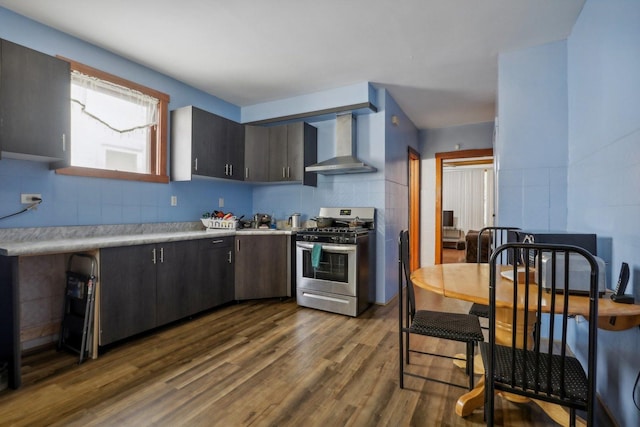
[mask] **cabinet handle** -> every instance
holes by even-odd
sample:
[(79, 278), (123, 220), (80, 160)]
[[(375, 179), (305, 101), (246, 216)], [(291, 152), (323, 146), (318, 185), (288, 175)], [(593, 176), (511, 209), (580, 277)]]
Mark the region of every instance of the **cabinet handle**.
[(290, 168), (291, 167), (287, 166), (287, 178), (290, 178)]
[(62, 135), (62, 151), (65, 152), (66, 150), (66, 135), (64, 132)]
[(231, 249), (228, 253), (228, 263), (231, 264), (232, 262), (232, 253)]
[(156, 264), (156, 249), (154, 249), (156, 248), (152, 249), (152, 260), (153, 264)]
[(231, 165), (233, 164), (229, 165), (230, 169), (230, 174), (228, 175), (233, 176), (233, 165)]
[(286, 169), (284, 166), (282, 169), (283, 174), (282, 175), (283, 178), (286, 178)]
[(229, 174), (229, 165), (227, 164), (225, 164), (225, 176), (228, 176)]
[(197, 171), (198, 169), (198, 158), (196, 157), (194, 161), (194, 170)]
[(222, 239), (218, 239), (220, 240), (216, 240), (212, 241), (212, 244), (216, 244), (223, 243), (224, 240)]
[(248, 179), (249, 177), (249, 168), (245, 168), (245, 179)]
[(237, 250), (236, 248), (237, 252), (240, 252), (240, 240), (237, 239), (236, 242)]
[(160, 263), (163, 263), (164, 261), (164, 250), (162, 246), (160, 249)]

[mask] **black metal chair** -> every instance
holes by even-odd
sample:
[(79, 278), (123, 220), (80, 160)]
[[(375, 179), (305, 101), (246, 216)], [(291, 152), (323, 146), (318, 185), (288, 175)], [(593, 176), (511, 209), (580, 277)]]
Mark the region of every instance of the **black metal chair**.
[[(479, 263), (488, 262), (489, 258), (496, 248), (510, 241), (509, 238), (509, 234), (520, 230), (520, 228), (514, 227), (509, 227), (492, 226), (483, 228), (478, 232), (477, 247), (477, 257), (476, 262)], [(473, 303), (469, 310), (469, 314), (475, 315), (481, 318), (489, 318), (489, 306), (484, 304), (477, 303)], [(501, 264), (507, 264), (506, 260), (502, 260)]]
[[(404, 376), (407, 375), (467, 389), (467, 386), (417, 374), (405, 371), (405, 364), (410, 365), (410, 352), (426, 355), (461, 360), (465, 359), (448, 355), (420, 351), (410, 348), (410, 335), (414, 334), (457, 341), (466, 344), (466, 370), (469, 380), (468, 388), (472, 389), (474, 385), (474, 377), (473, 364), (475, 343), (479, 342), (484, 339), (478, 318), (470, 314), (442, 312), (416, 309), (415, 294), (409, 271), (409, 242), (408, 231), (404, 230), (400, 232), (399, 244), (399, 346), (400, 388), (404, 388)], [(404, 305), (407, 310), (402, 310)]]
[[(485, 413), (488, 425), (493, 426), (495, 391), (503, 391), (558, 404), (569, 408), (570, 425), (575, 426), (576, 410), (586, 411), (587, 426), (594, 426), (594, 410), (596, 403), (596, 378), (598, 287), (599, 267), (594, 257), (587, 251), (576, 246), (547, 244), (517, 243), (508, 243), (496, 249), (490, 260), (490, 300), (489, 341), (480, 344), (486, 375), (486, 400)], [(573, 315), (568, 302), (577, 296), (570, 294), (570, 283), (575, 282), (576, 271), (571, 270), (570, 263), (581, 261), (580, 256), (585, 258), (589, 266), (589, 279), (589, 308), (588, 312), (589, 330), (586, 370), (567, 348), (568, 319)], [(496, 312), (501, 309), (503, 316), (505, 307), (517, 307), (510, 316), (512, 333), (507, 337), (503, 336), (498, 341), (496, 331)], [(498, 261), (503, 254), (525, 262), (516, 262), (505, 271)], [(513, 282), (500, 276), (511, 273)], [(535, 258), (535, 264), (528, 261)]]

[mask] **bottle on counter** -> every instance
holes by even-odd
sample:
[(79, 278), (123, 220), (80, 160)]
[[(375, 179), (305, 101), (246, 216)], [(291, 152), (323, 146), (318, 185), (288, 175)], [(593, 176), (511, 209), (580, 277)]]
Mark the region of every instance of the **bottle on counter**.
[(271, 221), (270, 228), (272, 229), (276, 229), (277, 227), (277, 222), (274, 214), (272, 214), (271, 217)]

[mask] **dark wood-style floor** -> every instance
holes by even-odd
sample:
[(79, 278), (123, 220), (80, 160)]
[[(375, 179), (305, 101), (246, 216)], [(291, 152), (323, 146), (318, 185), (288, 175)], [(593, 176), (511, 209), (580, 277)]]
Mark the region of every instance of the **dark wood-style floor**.
[[(454, 414), (456, 399), (464, 390), (407, 376), (404, 391), (398, 387), (398, 352), (397, 311), (395, 301), (386, 306), (373, 306), (357, 319), (300, 307), (292, 300), (261, 300), (231, 305), (107, 349), (99, 358), (77, 365), (76, 356), (51, 350), (24, 357), (23, 368), (24, 387), (19, 390), (0, 392), (0, 425), (27, 426), (350, 426), (484, 426), (482, 409), (463, 419)], [(549, 426), (555, 424), (534, 404), (519, 405), (497, 399), (498, 421), (505, 426)], [(465, 383), (463, 372), (446, 360), (422, 358), (413, 358), (413, 368)], [(466, 311), (468, 304), (418, 291), (419, 305), (433, 308)], [(421, 347), (436, 347), (441, 351), (464, 352), (463, 348), (447, 341), (414, 340)]]

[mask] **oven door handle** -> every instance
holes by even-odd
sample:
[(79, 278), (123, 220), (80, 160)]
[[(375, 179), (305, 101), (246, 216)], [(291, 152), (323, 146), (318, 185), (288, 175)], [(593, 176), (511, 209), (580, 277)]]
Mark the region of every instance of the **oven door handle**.
[[(334, 252), (347, 253), (354, 252), (356, 248), (356, 245), (344, 244), (346, 245), (337, 245), (325, 244), (321, 244), (323, 251), (329, 251)], [(315, 243), (309, 243), (297, 242), (297, 247), (304, 249), (312, 250)]]

